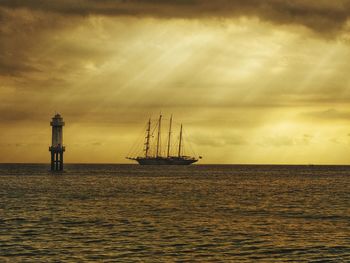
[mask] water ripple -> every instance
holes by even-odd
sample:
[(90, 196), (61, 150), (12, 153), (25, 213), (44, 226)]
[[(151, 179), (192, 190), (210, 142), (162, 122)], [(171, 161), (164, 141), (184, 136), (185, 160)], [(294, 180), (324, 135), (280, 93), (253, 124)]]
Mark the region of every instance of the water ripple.
[(133, 165), (67, 165), (66, 172), (60, 175), (51, 175), (46, 165), (0, 165), (0, 262), (192, 262), (350, 262), (350, 166), (210, 166), (168, 167), (144, 167)]

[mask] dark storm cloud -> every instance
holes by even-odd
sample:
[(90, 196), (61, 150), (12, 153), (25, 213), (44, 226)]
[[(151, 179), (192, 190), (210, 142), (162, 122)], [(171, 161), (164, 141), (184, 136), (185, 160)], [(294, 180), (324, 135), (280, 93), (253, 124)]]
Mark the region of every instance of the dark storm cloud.
[[(85, 52), (85, 56), (97, 55), (87, 47), (82, 45), (78, 48), (72, 44), (69, 46), (63, 46), (57, 47), (60, 39), (55, 35), (66, 28), (70, 28), (77, 25), (77, 21), (82, 19), (71, 17), (67, 17), (58, 13), (52, 13), (48, 14), (27, 8), (20, 8), (10, 9), (1, 7), (3, 3), (0, 1), (0, 76), (5, 77), (21, 77), (22, 81), (33, 73), (39, 73), (50, 67), (54, 66), (55, 62), (53, 58), (47, 55), (47, 50), (55, 50), (58, 55), (57, 49), (66, 55), (70, 55), (73, 52), (77, 54), (76, 56), (81, 55)], [(62, 69), (54, 68), (56, 73)]]
[(25, 8), (69, 15), (88, 15), (92, 14), (109, 15), (116, 15), (149, 16), (165, 18), (175, 18), (179, 17), (184, 18), (219, 17), (227, 18), (243, 16), (256, 17), (268, 21), (280, 24), (296, 24), (303, 25), (319, 32), (336, 31), (340, 29), (346, 22), (350, 15), (350, 0), (337, 0), (333, 1), (325, 0), (295, 0), (291, 1), (283, 0), (214, 0), (110, 0), (54, 0), (50, 1), (44, 0), (1, 0), (0, 6), (8, 8)]
[(41, 71), (34, 65), (35, 55), (34, 58), (31, 49), (41, 42), (43, 34), (48, 30), (53, 30), (58, 27), (62, 27), (58, 23), (62, 23), (52, 17), (41, 14), (35, 14), (28, 10), (13, 10), (1, 8), (0, 9), (0, 76), (22, 76), (28, 73)]
[(297, 0), (292, 1), (280, 0), (248, 0), (244, 1), (238, 0), (115, 0), (26, 0), (0, 0), (0, 58), (0, 76), (21, 76), (39, 71), (47, 65), (37, 65), (33, 49), (40, 50), (45, 50), (47, 46), (41, 48), (40, 45), (47, 45), (45, 40), (48, 35), (53, 37), (56, 30), (76, 25), (81, 17), (92, 15), (121, 16), (168, 18), (184, 18), (188, 19), (211, 18), (221, 18), (256, 17), (262, 20), (277, 24), (284, 24), (303, 25), (323, 35), (329, 36), (341, 32), (350, 15), (350, 0), (338, 0), (334, 1), (322, 0), (311, 0), (307, 1)]
[(11, 62), (11, 56), (1, 56), (0, 54), (0, 76), (17, 76), (27, 72), (32, 72), (39, 71), (39, 70), (32, 66), (21, 63), (19, 63)]

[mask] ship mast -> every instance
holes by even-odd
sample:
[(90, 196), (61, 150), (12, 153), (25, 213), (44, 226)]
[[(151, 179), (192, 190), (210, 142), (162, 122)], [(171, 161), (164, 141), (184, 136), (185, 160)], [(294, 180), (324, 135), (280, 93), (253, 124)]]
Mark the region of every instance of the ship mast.
[(158, 123), (158, 131), (157, 140), (156, 153), (156, 157), (159, 157), (159, 152), (161, 140), (161, 123), (162, 115), (160, 115)]
[(149, 119), (148, 124), (147, 131), (146, 129), (147, 134), (146, 135), (145, 150), (145, 157), (147, 158), (149, 153), (150, 137), (151, 123), (151, 119)]
[(183, 127), (181, 123), (180, 133), (179, 144), (178, 153), (178, 157), (181, 157), (181, 153), (182, 141), (182, 133)]
[(172, 115), (171, 115), (169, 127), (168, 140), (167, 153), (167, 157), (171, 156), (170, 155), (170, 151), (171, 137), (172, 121)]

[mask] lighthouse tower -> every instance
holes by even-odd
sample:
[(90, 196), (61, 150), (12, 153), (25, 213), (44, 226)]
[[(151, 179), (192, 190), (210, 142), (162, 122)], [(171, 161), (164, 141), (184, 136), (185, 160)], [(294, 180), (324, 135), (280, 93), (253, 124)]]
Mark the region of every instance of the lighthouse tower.
[(52, 145), (48, 148), (51, 153), (51, 171), (62, 171), (63, 169), (63, 152), (65, 151), (65, 147), (63, 145), (63, 127), (65, 124), (63, 121), (63, 119), (60, 114), (56, 114), (52, 119), (53, 120), (49, 123), (52, 127)]

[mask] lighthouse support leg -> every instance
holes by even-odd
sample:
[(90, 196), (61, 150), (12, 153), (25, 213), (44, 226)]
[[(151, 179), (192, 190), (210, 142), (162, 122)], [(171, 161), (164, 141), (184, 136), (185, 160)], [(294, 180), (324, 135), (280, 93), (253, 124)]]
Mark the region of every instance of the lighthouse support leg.
[(59, 170), (62, 171), (63, 169), (63, 152), (60, 152), (60, 165)]
[(59, 167), (58, 154), (58, 152), (55, 153), (56, 157), (56, 168), (55, 166), (56, 169), (54, 170), (58, 171)]
[(54, 152), (51, 151), (51, 171), (54, 171), (55, 169), (54, 153)]

